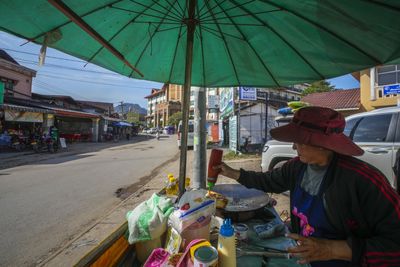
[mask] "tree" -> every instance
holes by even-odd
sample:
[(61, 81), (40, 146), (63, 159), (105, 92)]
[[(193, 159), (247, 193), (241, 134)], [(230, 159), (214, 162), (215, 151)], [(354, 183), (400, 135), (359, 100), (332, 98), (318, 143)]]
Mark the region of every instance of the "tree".
[(180, 112), (177, 112), (171, 115), (168, 120), (168, 124), (171, 125), (177, 126), (178, 125), (180, 120), (182, 120), (182, 112), (178, 111)]
[(327, 80), (322, 80), (320, 81), (319, 81), (311, 83), (311, 85), (303, 91), (302, 96), (303, 96), (314, 93), (322, 92), (326, 92), (333, 91), (335, 88), (335, 86), (331, 85), (330, 82), (326, 81)]

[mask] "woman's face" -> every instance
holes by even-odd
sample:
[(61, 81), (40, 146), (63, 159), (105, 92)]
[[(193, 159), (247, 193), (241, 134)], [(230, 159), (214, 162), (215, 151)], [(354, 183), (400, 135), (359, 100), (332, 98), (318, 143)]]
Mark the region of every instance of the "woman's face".
[(332, 152), (323, 148), (310, 145), (295, 143), (293, 145), (293, 149), (297, 150), (298, 155), (300, 159), (303, 163), (310, 164), (316, 164), (322, 166), (324, 166), (328, 164), (332, 155)]

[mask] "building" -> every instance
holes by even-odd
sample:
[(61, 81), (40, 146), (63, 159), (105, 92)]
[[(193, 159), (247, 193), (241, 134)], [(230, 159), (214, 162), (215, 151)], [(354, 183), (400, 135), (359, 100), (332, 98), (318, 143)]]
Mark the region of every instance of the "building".
[(146, 123), (148, 126), (159, 127), (163, 127), (168, 125), (168, 121), (170, 116), (177, 112), (181, 111), (181, 104), (183, 95), (183, 91), (182, 86), (178, 85), (170, 84), (166, 84), (160, 89), (152, 89), (151, 94), (145, 97), (148, 101), (147, 110)]
[(370, 69), (364, 70), (358, 73), (353, 73), (354, 77), (359, 80), (360, 84), (360, 99), (362, 108), (367, 111), (384, 107), (393, 106), (399, 105), (400, 81), (400, 64), (396, 65), (389, 65), (379, 66)]
[(4, 93), (4, 97), (14, 97), (19, 98), (30, 99), (32, 90), (32, 80), (36, 75), (36, 71), (23, 66), (22, 66), (3, 50), (0, 49), (0, 82), (4, 83), (4, 87), (5, 91)]
[(335, 110), (341, 113), (346, 116), (365, 111), (361, 104), (360, 97), (360, 88), (350, 89), (336, 90), (329, 92), (325, 92), (315, 93), (304, 96), (301, 100), (315, 106), (327, 107)]

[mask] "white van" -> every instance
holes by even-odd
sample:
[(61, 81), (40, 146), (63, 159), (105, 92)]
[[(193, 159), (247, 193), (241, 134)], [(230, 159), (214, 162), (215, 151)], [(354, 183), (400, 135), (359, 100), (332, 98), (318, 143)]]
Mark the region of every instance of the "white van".
[[(194, 145), (194, 122), (193, 120), (189, 120), (188, 134), (187, 145), (189, 147), (193, 147)], [(182, 121), (180, 121), (178, 125), (177, 134), (178, 135), (177, 142), (179, 148), (181, 147), (181, 143), (182, 125)]]

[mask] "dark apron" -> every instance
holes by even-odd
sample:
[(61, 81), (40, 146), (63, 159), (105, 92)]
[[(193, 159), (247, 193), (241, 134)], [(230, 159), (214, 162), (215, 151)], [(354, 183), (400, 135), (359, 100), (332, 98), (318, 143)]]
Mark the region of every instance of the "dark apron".
[[(314, 196), (306, 192), (300, 185), (304, 176), (305, 170), (304, 170), (299, 174), (291, 201), (293, 209), (292, 214), (299, 218), (300, 226), (300, 235), (307, 237), (308, 236), (327, 239), (335, 239), (339, 236), (329, 221), (323, 204), (323, 195), (325, 184), (324, 186), (325, 176), (321, 183), (318, 194)], [(341, 260), (331, 260), (329, 261), (316, 261), (311, 263), (311, 266), (316, 267), (333, 267), (350, 266), (350, 262)]]

